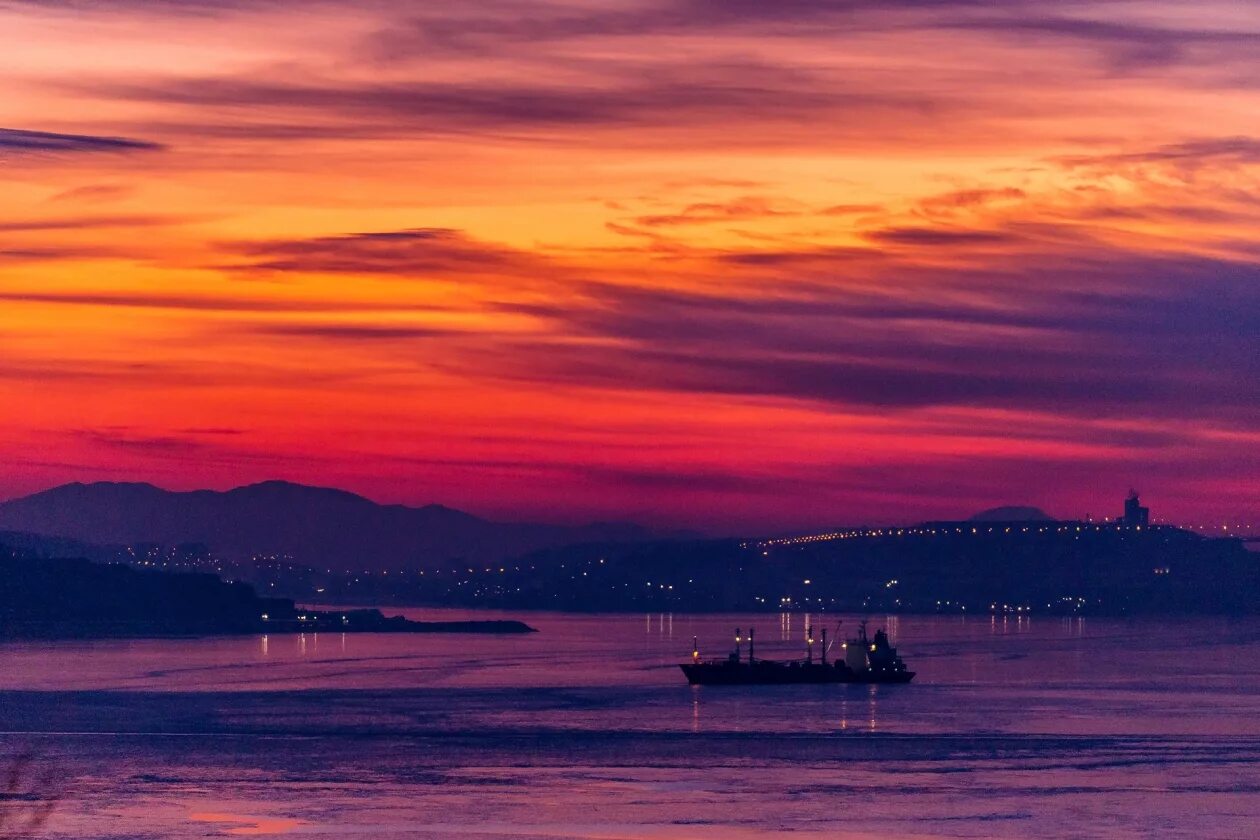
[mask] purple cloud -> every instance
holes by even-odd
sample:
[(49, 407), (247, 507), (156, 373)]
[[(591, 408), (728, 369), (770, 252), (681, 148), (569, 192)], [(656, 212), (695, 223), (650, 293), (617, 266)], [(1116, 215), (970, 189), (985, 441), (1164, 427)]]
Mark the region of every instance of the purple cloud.
[(120, 137), (56, 133), (8, 128), (0, 128), (0, 153), (23, 154), (64, 154), (150, 151), (162, 149), (162, 145), (152, 142)]

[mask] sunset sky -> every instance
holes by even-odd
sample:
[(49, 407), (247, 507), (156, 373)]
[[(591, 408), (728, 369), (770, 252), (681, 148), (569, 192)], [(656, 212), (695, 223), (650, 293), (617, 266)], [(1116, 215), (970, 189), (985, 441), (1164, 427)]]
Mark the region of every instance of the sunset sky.
[(567, 521), (613, 518), (726, 533), (963, 516), (999, 503), (1036, 504), (1059, 516), (1115, 515), (1133, 485), (1159, 516), (1193, 523), (1260, 520), (1260, 2), (936, 2), (932, 0), (681, 0), (677, 2), (321, 2), (317, 0), (0, 0), (0, 499), (75, 480), (144, 480), (174, 489), (225, 488), (273, 477), (345, 488), (384, 502), (440, 502), (491, 517)]

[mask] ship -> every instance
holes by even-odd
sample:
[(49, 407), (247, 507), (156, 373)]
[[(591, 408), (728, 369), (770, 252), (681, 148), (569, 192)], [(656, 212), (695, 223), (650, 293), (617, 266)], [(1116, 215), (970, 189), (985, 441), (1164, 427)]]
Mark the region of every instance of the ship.
[(827, 630), (822, 631), (820, 656), (815, 660), (813, 627), (807, 628), (806, 659), (788, 661), (757, 659), (754, 652), (755, 632), (750, 628), (747, 638), (748, 650), (746, 660), (742, 654), (743, 637), (738, 628), (735, 634), (735, 650), (724, 660), (703, 660), (699, 654), (698, 639), (694, 639), (691, 661), (679, 665), (691, 685), (758, 685), (846, 683), (875, 684), (909, 683), (916, 673), (909, 671), (883, 629), (877, 630), (872, 638), (867, 635), (866, 622), (862, 622), (857, 636), (841, 644), (843, 656), (828, 662)]

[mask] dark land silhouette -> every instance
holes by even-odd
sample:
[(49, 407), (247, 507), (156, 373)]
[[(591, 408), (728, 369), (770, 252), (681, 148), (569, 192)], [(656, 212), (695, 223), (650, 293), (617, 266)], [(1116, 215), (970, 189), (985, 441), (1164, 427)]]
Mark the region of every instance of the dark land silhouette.
[(228, 583), (211, 574), (175, 573), (134, 569), (123, 565), (95, 563), (85, 559), (39, 557), (26, 550), (5, 546), (5, 534), (0, 539), (0, 637), (91, 637), (201, 635), (321, 631), (350, 632), (531, 632), (523, 622), (509, 621), (415, 622), (399, 617), (387, 617), (375, 609), (332, 611), (301, 608), (288, 599), (259, 597), (248, 583)]
[(1039, 508), (1031, 506), (1002, 506), (982, 511), (970, 517), (968, 521), (979, 522), (1052, 522), (1054, 518)]
[[(59, 536), (12, 532), (0, 536), (6, 552), (5, 615), (25, 623), (117, 625), (109, 632), (233, 632), (354, 625), (353, 629), (406, 629), (376, 614), (302, 615), (293, 603), (450, 606), (591, 611), (821, 610), (966, 613), (1101, 614), (1260, 613), (1260, 557), (1237, 538), (1209, 538), (1175, 527), (1150, 524), (1150, 512), (1132, 493), (1113, 522), (1056, 521), (1035, 507), (998, 507), (965, 520), (898, 527), (846, 528), (827, 533), (764, 539), (645, 539), (645, 530), (618, 525), (612, 539), (586, 538), (604, 531), (499, 525), (447, 509), (386, 508), (341, 492), (268, 482), (228, 493), (173, 494), (145, 485), (71, 485), (11, 503), (2, 509), (7, 518), (61, 531)], [(424, 519), (458, 524), (458, 539), (442, 527), (420, 528)], [(506, 534), (527, 535), (510, 556)], [(136, 532), (152, 542), (117, 542)], [(544, 534), (558, 544), (535, 547)], [(283, 544), (292, 554), (267, 554)]]
[[(1081, 615), (1208, 613), (1260, 613), (1260, 557), (1233, 539), (1208, 539), (1181, 529), (1158, 526), (1141, 530), (1083, 523), (966, 523), (942, 523), (911, 529), (871, 529), (868, 536), (793, 544), (736, 540), (576, 546), (535, 553), (522, 561), (521, 571), (481, 572), (446, 581), (407, 582), (404, 599), (509, 608), (538, 607), (572, 610), (838, 610), (862, 612), (1019, 613)], [(381, 599), (399, 590), (374, 579)], [(332, 598), (344, 597), (336, 587), (327, 590)], [(362, 582), (344, 587), (347, 593), (362, 587)]]

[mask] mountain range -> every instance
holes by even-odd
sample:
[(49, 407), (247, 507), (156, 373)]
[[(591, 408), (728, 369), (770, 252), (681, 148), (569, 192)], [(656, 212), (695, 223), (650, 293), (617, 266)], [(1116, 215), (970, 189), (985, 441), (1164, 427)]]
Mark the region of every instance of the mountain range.
[(1039, 508), (1031, 506), (1020, 506), (1009, 505), (992, 508), (977, 513), (970, 517), (968, 521), (977, 522), (1054, 522), (1054, 518)]
[(0, 528), (101, 544), (198, 544), (225, 558), (244, 560), (263, 555), (288, 556), (294, 563), (333, 571), (431, 568), (455, 559), (478, 563), (495, 562), (535, 550), (591, 542), (635, 542), (656, 536), (640, 526), (624, 523), (596, 523), (579, 526), (496, 522), (437, 504), (417, 507), (382, 505), (347, 491), (269, 480), (223, 492), (207, 490), (176, 492), (145, 483), (71, 483), (0, 504)]

